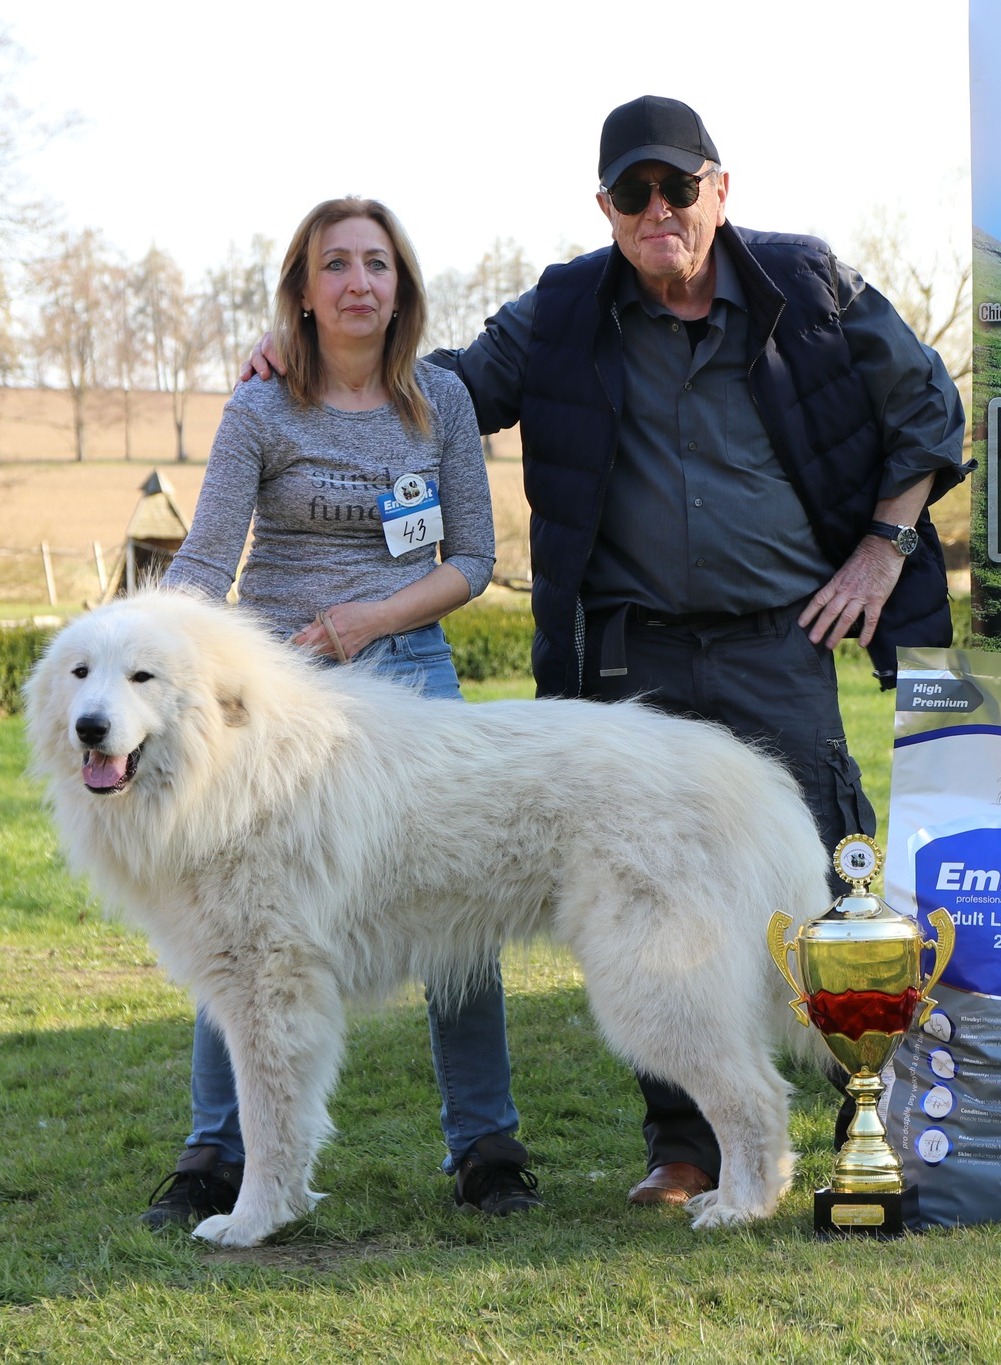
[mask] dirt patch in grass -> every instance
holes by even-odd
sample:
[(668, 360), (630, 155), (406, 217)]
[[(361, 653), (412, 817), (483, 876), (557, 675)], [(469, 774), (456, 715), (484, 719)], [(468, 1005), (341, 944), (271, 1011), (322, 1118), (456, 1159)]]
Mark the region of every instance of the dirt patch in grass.
[(212, 1265), (247, 1265), (268, 1268), (302, 1268), (320, 1272), (348, 1261), (366, 1260), (396, 1254), (400, 1248), (388, 1242), (369, 1241), (356, 1243), (336, 1243), (294, 1242), (245, 1248), (206, 1248), (205, 1263)]

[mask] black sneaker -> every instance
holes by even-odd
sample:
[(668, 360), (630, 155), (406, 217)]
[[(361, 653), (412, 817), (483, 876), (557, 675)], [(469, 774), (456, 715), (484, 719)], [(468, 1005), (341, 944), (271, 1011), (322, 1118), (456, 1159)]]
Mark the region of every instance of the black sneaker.
[(454, 1197), (458, 1206), (470, 1205), (489, 1215), (502, 1216), (540, 1206), (543, 1200), (537, 1192), (538, 1180), (526, 1167), (528, 1152), (519, 1142), (508, 1136), (491, 1136), (479, 1140), (460, 1165), (456, 1174)]
[(161, 1182), (150, 1197), (149, 1207), (140, 1217), (140, 1222), (153, 1231), (170, 1226), (184, 1226), (214, 1214), (229, 1214), (234, 1207), (242, 1181), (244, 1166), (240, 1164), (218, 1162), (219, 1148), (212, 1146), (200, 1146), (187, 1149), (177, 1163), (176, 1169)]

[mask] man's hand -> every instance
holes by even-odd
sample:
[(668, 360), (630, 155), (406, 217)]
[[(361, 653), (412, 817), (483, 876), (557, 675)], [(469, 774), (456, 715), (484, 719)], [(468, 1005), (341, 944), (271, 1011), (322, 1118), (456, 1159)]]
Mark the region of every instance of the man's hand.
[(865, 648), (871, 641), (884, 604), (896, 585), (905, 561), (888, 540), (866, 535), (840, 570), (813, 597), (798, 619), (798, 624), (809, 633), (810, 641), (817, 645), (822, 641), (833, 650), (861, 615), (864, 619), (858, 643)]
[(244, 383), (255, 375), (266, 381), (274, 372), (284, 376), (286, 370), (279, 358), (272, 333), (268, 331), (261, 340), (255, 344), (250, 360), (244, 363), (239, 372), (239, 380)]

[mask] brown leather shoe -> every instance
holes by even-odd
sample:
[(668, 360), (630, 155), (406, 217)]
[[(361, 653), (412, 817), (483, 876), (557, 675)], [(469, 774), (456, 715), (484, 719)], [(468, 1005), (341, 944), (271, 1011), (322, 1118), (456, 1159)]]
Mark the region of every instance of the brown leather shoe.
[(646, 1178), (629, 1191), (628, 1202), (638, 1205), (662, 1204), (683, 1205), (692, 1197), (715, 1188), (716, 1182), (698, 1167), (686, 1162), (675, 1162), (655, 1167)]

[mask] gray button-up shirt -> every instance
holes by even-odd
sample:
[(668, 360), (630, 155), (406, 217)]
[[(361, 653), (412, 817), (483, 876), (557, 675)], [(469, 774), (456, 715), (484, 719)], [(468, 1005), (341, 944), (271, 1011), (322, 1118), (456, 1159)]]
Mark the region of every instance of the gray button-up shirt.
[[(625, 399), (615, 460), (607, 488), (599, 529), (581, 590), (586, 609), (631, 602), (672, 614), (717, 611), (741, 613), (788, 604), (814, 592), (833, 571), (821, 552), (803, 509), (779, 463), (756, 411), (747, 381), (747, 309), (743, 290), (724, 245), (715, 239), (716, 284), (706, 334), (693, 351), (684, 323), (640, 290), (634, 270), (623, 268), (615, 304), (624, 344)], [(925, 475), (955, 463), (965, 421), (959, 396), (939, 356), (921, 344), (877, 291), (867, 284), (841, 318), (841, 326), (884, 436), (885, 466), (879, 497), (893, 497)], [(498, 311), (476, 346), (483, 352), (477, 383), (488, 384), (495, 407), (507, 407), (516, 422), (531, 333), (536, 291), (532, 289)], [(858, 278), (851, 268), (838, 263), (842, 276)]]
[(660, 304), (641, 292), (634, 272), (624, 270), (616, 304), (624, 344), (625, 398), (616, 459), (582, 593), (586, 609), (630, 601), (674, 614), (711, 611), (746, 612), (789, 603), (814, 592), (830, 574), (802, 506), (777, 459), (751, 397), (747, 381), (747, 312), (743, 291), (725, 250), (716, 244), (716, 293), (709, 313), (707, 333), (693, 350), (685, 325)]

